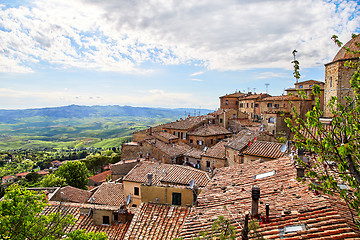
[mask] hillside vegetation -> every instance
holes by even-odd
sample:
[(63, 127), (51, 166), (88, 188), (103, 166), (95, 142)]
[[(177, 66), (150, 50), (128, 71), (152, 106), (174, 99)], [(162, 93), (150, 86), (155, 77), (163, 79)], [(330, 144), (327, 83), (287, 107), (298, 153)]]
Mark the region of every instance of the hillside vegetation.
[[(60, 148), (73, 148), (88, 147), (101, 148), (120, 147), (122, 142), (129, 141), (132, 132), (175, 120), (185, 116), (185, 112), (194, 114), (194, 109), (173, 109), (153, 108), (122, 106), (87, 106), (69, 105), (71, 106), (49, 108), (16, 110), (0, 110), (0, 150), (23, 149)], [(211, 110), (195, 110), (197, 114), (206, 114)]]

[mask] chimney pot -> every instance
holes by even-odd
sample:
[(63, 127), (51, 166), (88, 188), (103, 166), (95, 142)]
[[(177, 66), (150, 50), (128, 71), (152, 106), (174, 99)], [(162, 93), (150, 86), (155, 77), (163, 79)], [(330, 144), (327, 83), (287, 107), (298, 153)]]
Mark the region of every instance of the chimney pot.
[(252, 217), (257, 218), (258, 216), (259, 199), (260, 197), (260, 188), (259, 186), (253, 185), (252, 188), (252, 202), (251, 213)]
[(153, 175), (152, 173), (148, 173), (147, 176), (148, 181), (148, 185), (152, 185), (152, 181)]
[(305, 177), (305, 169), (303, 167), (299, 166), (297, 166), (296, 169), (297, 173), (297, 177), (301, 178)]

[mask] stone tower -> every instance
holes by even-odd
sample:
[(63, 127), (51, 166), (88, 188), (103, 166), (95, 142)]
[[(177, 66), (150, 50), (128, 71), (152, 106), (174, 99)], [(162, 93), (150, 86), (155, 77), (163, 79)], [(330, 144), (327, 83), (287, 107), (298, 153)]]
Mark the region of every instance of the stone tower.
[(345, 104), (346, 101), (344, 97), (347, 96), (353, 96), (353, 92), (350, 86), (350, 80), (355, 70), (344, 66), (344, 63), (349, 60), (354, 61), (359, 61), (360, 54), (353, 54), (347, 53), (344, 47), (348, 47), (352, 50), (359, 50), (355, 43), (357, 42), (360, 43), (360, 34), (354, 39), (352, 39), (343, 46), (339, 51), (334, 58), (332, 62), (325, 64), (325, 77), (324, 100), (324, 117), (333, 117), (328, 106), (332, 96), (336, 96), (341, 104)]

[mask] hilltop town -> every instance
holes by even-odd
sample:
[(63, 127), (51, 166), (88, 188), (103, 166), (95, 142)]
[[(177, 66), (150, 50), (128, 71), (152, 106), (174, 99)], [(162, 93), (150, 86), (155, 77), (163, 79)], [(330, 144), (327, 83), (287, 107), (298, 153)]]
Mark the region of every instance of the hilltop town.
[[(286, 89), (286, 95), (272, 96), (267, 93), (239, 92), (230, 93), (219, 97), (220, 101), (219, 109), (206, 115), (194, 116), (134, 132), (131, 141), (122, 145), (120, 162), (110, 164), (106, 170), (89, 178), (88, 190), (79, 189), (72, 186), (31, 189), (31, 190), (45, 193), (48, 203), (42, 214), (46, 215), (61, 210), (62, 214), (70, 214), (76, 218), (75, 224), (66, 228), (67, 233), (81, 228), (87, 231), (105, 232), (109, 239), (172, 239), (177, 238), (190, 239), (197, 236), (204, 231), (211, 231), (211, 226), (218, 216), (224, 216), (235, 228), (238, 239), (256, 239), (260, 236), (266, 239), (360, 239), (360, 233), (345, 202), (335, 195), (332, 196), (309, 188), (306, 183), (309, 179), (305, 176), (307, 169), (295, 162), (296, 157), (310, 161), (315, 158), (310, 153), (298, 149), (291, 144), (292, 134), (285, 122), (285, 118), (294, 118), (296, 114), (305, 120), (305, 114), (315, 106), (316, 102), (313, 90), (317, 84), (321, 92), (319, 104), (323, 112), (321, 119), (322, 124), (329, 124), (333, 116), (328, 106), (332, 96), (337, 96), (341, 104), (346, 102), (345, 96), (353, 95), (350, 85), (350, 79), (355, 70), (343, 66), (346, 60), (358, 60), (359, 56), (350, 55), (342, 48), (330, 63), (325, 64), (325, 81), (309, 80), (298, 82)], [(3, 184), (10, 184), (23, 175), (2, 178)], [(249, 218), (258, 222), (258, 228), (248, 232)], [(354, 50), (360, 37), (345, 44)], [(54, 162), (54, 169), (60, 166), (62, 162)], [(294, 114), (292, 107), (297, 108)], [(301, 90), (305, 97), (300, 96)]]

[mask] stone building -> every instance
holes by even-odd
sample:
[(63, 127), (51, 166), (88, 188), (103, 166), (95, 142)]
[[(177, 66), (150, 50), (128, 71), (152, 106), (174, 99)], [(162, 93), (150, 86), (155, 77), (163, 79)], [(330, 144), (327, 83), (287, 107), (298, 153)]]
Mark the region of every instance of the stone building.
[(221, 140), (231, 136), (232, 134), (230, 131), (220, 126), (211, 124), (206, 124), (192, 131), (187, 133), (188, 137), (188, 145), (200, 149), (204, 149), (204, 147), (210, 147), (214, 145)]
[(232, 94), (227, 94), (218, 98), (220, 98), (220, 108), (223, 109), (232, 109), (236, 110), (238, 109), (239, 99), (245, 96), (245, 93), (241, 93), (240, 91)]
[(261, 112), (260, 103), (261, 100), (267, 97), (270, 97), (270, 95), (266, 93), (261, 93), (259, 94), (254, 94), (243, 98), (239, 100), (239, 111), (242, 112), (246, 113), (249, 119), (254, 120), (259, 120)]
[(360, 43), (360, 34), (354, 39), (352, 39), (343, 46), (339, 51), (334, 58), (332, 62), (325, 64), (325, 90), (324, 106), (325, 104), (324, 113), (324, 117), (332, 117), (332, 115), (329, 108), (327, 107), (332, 97), (337, 97), (339, 102), (344, 105), (346, 102), (345, 96), (353, 96), (353, 92), (350, 87), (350, 80), (355, 70), (343, 65), (347, 61), (359, 61), (360, 53), (354, 55), (346, 52), (345, 47), (347, 47), (354, 51), (358, 51), (359, 49), (356, 45), (356, 43)]
[(320, 108), (323, 109), (324, 103), (324, 89), (325, 83), (320, 81), (312, 80), (306, 80), (308, 81), (304, 81), (296, 83), (294, 88), (289, 88), (285, 90), (287, 93), (287, 95), (299, 96), (298, 91), (304, 91), (307, 97), (308, 98), (312, 100), (312, 101), (311, 105), (314, 106), (315, 104), (315, 97), (312, 92), (315, 85), (318, 85), (320, 88), (321, 93), (320, 98)]

